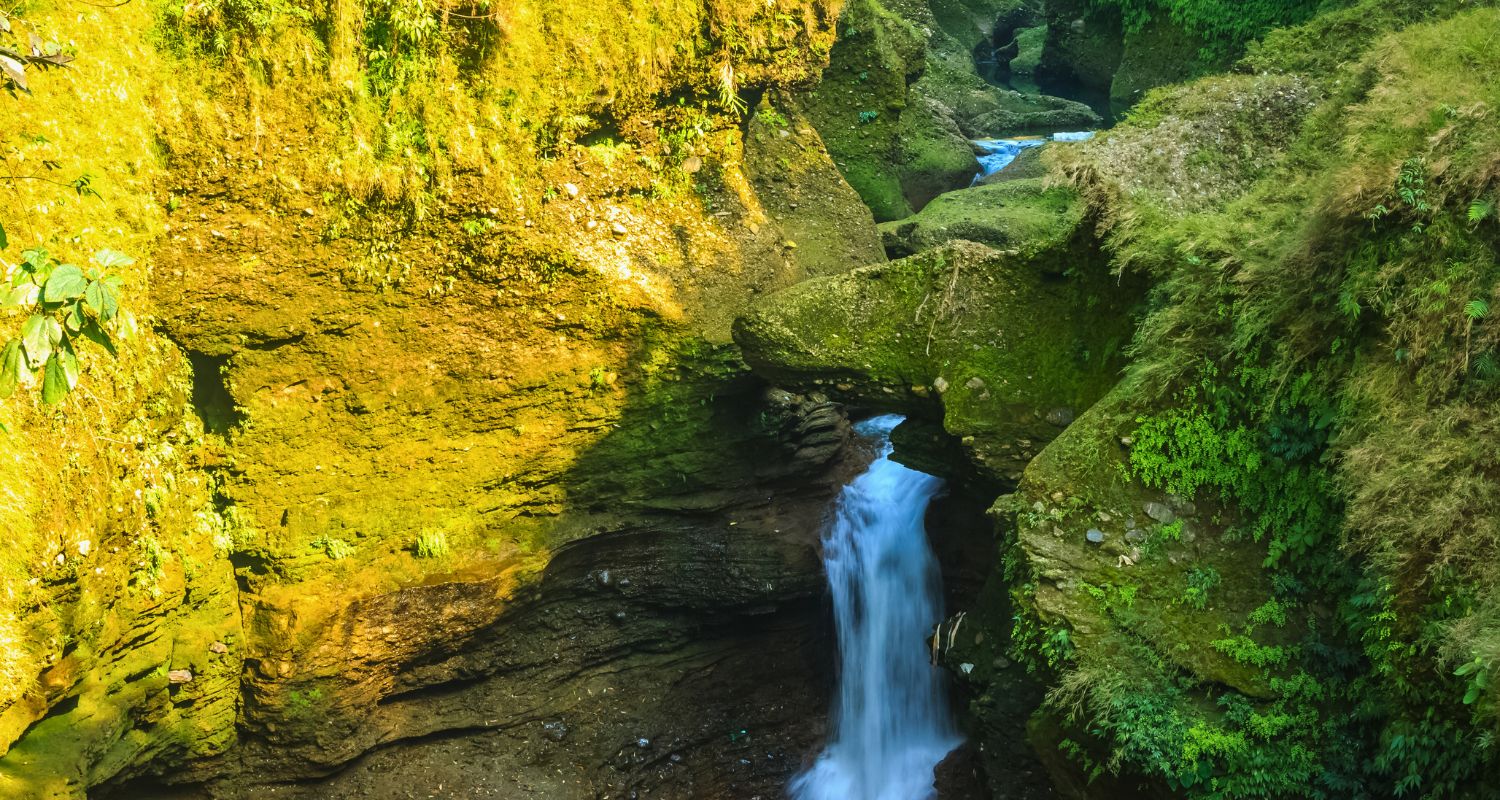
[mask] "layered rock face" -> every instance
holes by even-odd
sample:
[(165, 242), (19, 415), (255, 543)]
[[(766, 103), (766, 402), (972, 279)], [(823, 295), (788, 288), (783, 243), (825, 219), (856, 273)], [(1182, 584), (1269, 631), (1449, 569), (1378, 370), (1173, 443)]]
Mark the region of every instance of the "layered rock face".
[[(121, 355), (126, 377), (90, 370), (76, 406), (14, 418), (29, 451), (59, 468), (13, 484), (42, 502), (15, 514), (30, 533), (7, 558), (5, 625), (22, 640), (3, 665), (19, 677), (0, 699), (0, 793), (16, 798), (156, 797), (189, 783), (214, 796), (259, 796), (262, 784), (319, 778), (377, 750), (414, 769), (391, 777), (376, 759), (305, 791), (314, 798), (426, 783), (426, 768), (454, 787), (449, 748), (474, 746), (494, 767), (462, 774), (557, 796), (746, 796), (779, 787), (821, 731), (827, 679), (816, 543), (825, 507), (862, 454), (848, 451), (845, 412), (817, 398), (763, 394), (727, 343), (730, 317), (758, 293), (883, 259), (874, 225), (786, 91), (813, 83), (822, 66), (837, 9), (813, 1), (766, 11), (709, 3), (663, 12), (671, 30), (617, 27), (603, 39), (559, 33), (574, 4), (536, 2), (402, 43), (411, 69), (394, 77), (374, 72), (378, 9), (343, 8), (246, 20), (168, 15), (170, 53), (149, 48), (151, 15), (100, 16), (85, 76), (115, 75), (151, 100), (136, 151), (93, 155), (146, 177), (105, 194), (111, 212), (129, 218), (136, 314), (153, 320)], [(82, 84), (41, 85), (36, 113), (83, 113)], [(553, 82), (555, 63), (586, 63), (611, 73), (608, 84)], [(257, 75), (225, 70), (204, 30), (219, 25), (238, 62), (260, 65)], [(414, 108), (459, 61), (472, 71), (442, 103)], [(485, 93), (490, 82), (543, 88), (521, 97)], [(306, 50), (262, 47), (272, 32)], [(105, 409), (85, 430), (85, 403)]]

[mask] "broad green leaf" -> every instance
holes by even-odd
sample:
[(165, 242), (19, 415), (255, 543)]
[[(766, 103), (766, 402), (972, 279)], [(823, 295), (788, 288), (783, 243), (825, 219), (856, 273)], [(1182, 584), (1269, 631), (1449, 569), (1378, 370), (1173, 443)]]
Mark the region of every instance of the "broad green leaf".
[(70, 390), (60, 354), (55, 352), (46, 362), (42, 391), (43, 402), (49, 405), (54, 405), (62, 401)]
[(80, 370), (77, 356), (70, 344), (65, 343), (54, 357), (59, 359), (68, 390), (76, 388), (79, 378)]
[(1464, 664), (1457, 668), (1454, 673), (1455, 676), (1466, 676), (1476, 671), (1481, 666), (1481, 662), (1476, 660)]
[(117, 268), (131, 265), (135, 263), (135, 259), (115, 250), (107, 249), (103, 249), (96, 252), (92, 258), (94, 262), (107, 269)]
[(1471, 705), (1478, 700), (1481, 694), (1480, 686), (1475, 685), (1471, 685), (1468, 689), (1463, 699), (1463, 703), (1466, 705)]
[(9, 398), (14, 392), (18, 383), (21, 366), (21, 343), (19, 339), (12, 339), (0, 353), (0, 399)]
[(50, 317), (42, 315), (32, 315), (24, 324), (22, 330), (22, 341), (28, 361), (32, 369), (39, 369), (52, 353), (54, 339), (51, 329), (58, 327), (56, 321)]
[(8, 246), (8, 239), (3, 225), (0, 225), (0, 250), (5, 250)]
[(83, 304), (79, 302), (74, 302), (71, 306), (64, 323), (67, 329), (75, 333), (80, 332), (87, 319), (83, 309)]
[(50, 254), (43, 248), (31, 248), (22, 251), (22, 264), (29, 272), (37, 272), (50, 262)]
[(44, 288), (43, 297), (45, 302), (61, 302), (78, 296), (83, 293), (88, 283), (79, 267), (69, 264), (65, 264), (54, 269), (46, 281)]
[(113, 291), (105, 281), (95, 281), (87, 286), (84, 296), (85, 301), (101, 322), (106, 321), (114, 317), (118, 309), (118, 304)]
[(2, 305), (6, 307), (15, 307), (28, 308), (36, 304), (41, 291), (40, 287), (26, 279), (21, 284), (14, 287), (8, 292)]

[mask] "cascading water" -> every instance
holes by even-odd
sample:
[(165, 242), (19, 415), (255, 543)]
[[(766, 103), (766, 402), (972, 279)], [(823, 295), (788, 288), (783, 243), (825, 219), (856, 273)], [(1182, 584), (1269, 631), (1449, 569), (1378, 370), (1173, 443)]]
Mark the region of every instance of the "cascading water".
[(942, 615), (941, 578), (922, 523), (928, 504), (943, 482), (890, 460), (890, 433), (903, 418), (884, 415), (856, 425), (857, 432), (876, 441), (881, 450), (873, 463), (841, 492), (832, 524), (824, 536), (824, 559), (833, 598), (841, 667), (838, 694), (833, 712), (834, 735), (814, 765), (791, 781), (790, 792), (793, 800), (927, 800), (933, 796), (934, 766), (960, 742), (945, 701), (939, 670), (930, 664), (924, 639)]

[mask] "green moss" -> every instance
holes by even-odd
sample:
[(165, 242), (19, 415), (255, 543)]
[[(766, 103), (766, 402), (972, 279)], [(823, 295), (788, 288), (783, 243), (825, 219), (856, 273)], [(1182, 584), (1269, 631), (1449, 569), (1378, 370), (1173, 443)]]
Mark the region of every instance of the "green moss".
[(1113, 383), (1120, 345), (1129, 331), (1129, 294), (1107, 289), (1108, 277), (1094, 275), (1085, 259), (1070, 263), (1077, 269), (1063, 276), (1068, 251), (1006, 255), (977, 244), (956, 242), (891, 264), (861, 269), (837, 278), (810, 281), (774, 295), (736, 323), (735, 336), (752, 367), (773, 380), (792, 386), (814, 387), (870, 405), (929, 413), (940, 396), (945, 429), (959, 437), (972, 436), (971, 454), (1001, 477), (1015, 473), (1036, 444), (1051, 438), (1058, 429), (1044, 418), (1061, 407), (1086, 408)]
[[(1095, 444), (1071, 441), (1092, 411), (1034, 461), (1023, 487), (1021, 544), (1039, 582), (1026, 599), (1045, 625), (1066, 624), (1078, 645), (1077, 666), (1064, 665), (1062, 681), (1089, 710), (1083, 715), (1122, 762), (1194, 798), (1399, 796), (1420, 787), (1431, 797), (1467, 797), (1492, 780), (1493, 691), (1468, 681), (1497, 652), (1491, 569), (1496, 551), (1495, 495), (1478, 476), (1493, 472), (1494, 458), (1470, 445), (1488, 438), (1497, 384), (1478, 362), (1500, 342), (1481, 312), (1499, 284), (1493, 227), (1469, 220), (1470, 205), (1492, 192), (1496, 134), (1490, 115), (1464, 111), (1500, 102), (1488, 39), (1500, 19), (1492, 9), (1473, 9), (1378, 40), (1372, 26), (1398, 27), (1454, 7), (1369, 3), (1270, 39), (1250, 60), (1312, 73), (1211, 80), (1152, 94), (1128, 122), (1093, 146), (1055, 150), (1108, 230), (1117, 269), (1148, 273), (1157, 286), (1136, 342), (1136, 359)], [(1054, 490), (1077, 495), (1109, 515), (1145, 500), (1133, 478), (1193, 503), (1203, 526), (1142, 539), (1141, 560), (1111, 570), (1049, 515)], [(1155, 574), (1161, 554), (1222, 577), (1211, 591), (1136, 619), (1088, 591), (1121, 572), (1142, 579), (1133, 608), (1152, 608), (1154, 586), (1194, 590), (1193, 573)], [(1299, 56), (1290, 45), (1344, 30), (1371, 47), (1365, 55)], [(1207, 682), (1231, 685), (1206, 713), (1192, 698)], [(1160, 679), (1145, 693), (1129, 688), (1153, 671)], [(1173, 158), (1171, 167), (1140, 157), (1147, 150)], [(1028, 523), (1025, 500), (1044, 504)], [(1213, 144), (1191, 137), (1214, 129)]]
[[(978, 242), (1000, 250), (1012, 250), (1028, 257), (1064, 252), (1082, 221), (1082, 205), (1073, 191), (1063, 187), (1047, 188), (1040, 177), (983, 185), (941, 195), (912, 218), (883, 224), (881, 230), (887, 251), (897, 254), (911, 254), (936, 247), (947, 241), (960, 239)], [(1039, 269), (1065, 270), (1074, 265), (1060, 263), (1055, 265), (1038, 265)]]

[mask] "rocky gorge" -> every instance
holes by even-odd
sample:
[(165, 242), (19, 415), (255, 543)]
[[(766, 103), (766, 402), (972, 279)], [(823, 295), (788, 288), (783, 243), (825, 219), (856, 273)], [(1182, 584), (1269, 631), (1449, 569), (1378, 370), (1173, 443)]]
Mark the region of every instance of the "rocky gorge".
[[(0, 259), (9, 281), (0, 387), (0, 516), (11, 544), (0, 560), (0, 796), (8, 798), (779, 798), (829, 740), (838, 659), (821, 540), (839, 491), (882, 456), (852, 430), (871, 414), (901, 413), (889, 458), (945, 481), (924, 519), (944, 585), (944, 621), (910, 636), (930, 652), (967, 741), (933, 775), (937, 798), (1485, 798), (1496, 777), (1495, 438), (1500, 151), (1495, 144), (1497, 10), (1477, 0), (1220, 3), (1057, 0), (516, 0), (509, 2), (142, 0), (110, 8), (62, 0), (4, 10)], [(979, 181), (986, 140), (1099, 130), (1027, 148)]]

